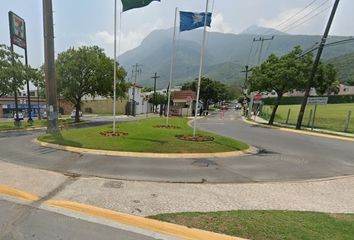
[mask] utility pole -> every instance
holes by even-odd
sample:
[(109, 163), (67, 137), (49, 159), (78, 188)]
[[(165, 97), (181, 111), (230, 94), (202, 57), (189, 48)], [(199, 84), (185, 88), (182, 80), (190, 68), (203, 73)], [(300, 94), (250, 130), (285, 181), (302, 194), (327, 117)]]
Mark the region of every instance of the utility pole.
[(250, 70), (248, 65), (246, 65), (245, 68), (245, 70), (241, 71), (241, 73), (245, 73), (245, 80), (243, 88), (244, 86), (244, 89), (247, 89), (248, 83), (248, 73), (252, 71), (251, 68)]
[(153, 112), (155, 112), (156, 104), (155, 106), (156, 102), (156, 82), (158, 78), (159, 78), (161, 77), (156, 75), (158, 74), (155, 72), (154, 76), (151, 78), (154, 79), (154, 88), (153, 103)]
[(135, 95), (135, 91), (137, 80), (137, 75), (138, 73), (142, 73), (142, 71), (140, 67), (144, 66), (143, 65), (139, 65), (137, 62), (134, 66), (133, 64), (133, 69), (132, 73), (135, 73), (135, 78), (133, 88), (133, 109), (132, 107), (133, 114), (131, 115), (136, 116), (136, 108)]
[(58, 115), (56, 83), (55, 64), (54, 39), (53, 19), (52, 0), (43, 0), (43, 16), (44, 38), (44, 45), (45, 65), (44, 63), (46, 85), (47, 109), (47, 133), (54, 133), (59, 131), (58, 126)]
[(306, 108), (307, 102), (310, 92), (317, 70), (323, 50), (324, 47), (332, 24), (336, 11), (339, 4), (339, 0), (336, 0), (332, 9), (326, 28), (323, 36), (320, 43), (311, 74), (306, 86), (305, 93), (302, 103), (297, 122), (296, 127), (296, 129), (301, 129), (304, 113)]
[(260, 52), (259, 53), (258, 60), (258, 64), (262, 63), (261, 62), (261, 58), (263, 49), (264, 41), (269, 41), (274, 40), (274, 36), (273, 36), (270, 38), (259, 37), (258, 39), (254, 38), (253, 41), (254, 42), (261, 42)]

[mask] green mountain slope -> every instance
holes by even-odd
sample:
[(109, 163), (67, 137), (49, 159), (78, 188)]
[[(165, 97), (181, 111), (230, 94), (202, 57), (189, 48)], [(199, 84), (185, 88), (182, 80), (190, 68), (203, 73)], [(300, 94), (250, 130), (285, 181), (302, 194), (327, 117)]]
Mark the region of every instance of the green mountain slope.
[(354, 82), (354, 53), (349, 53), (351, 54), (345, 54), (345, 55), (334, 58), (328, 60), (328, 62), (332, 64), (336, 67), (338, 74), (338, 76), (339, 80), (343, 83), (348, 84), (349, 81)]
[[(240, 73), (244, 65), (256, 65), (258, 61), (258, 55), (260, 47), (260, 43), (254, 43), (251, 54), (250, 51), (253, 39), (259, 36), (252, 34), (229, 34), (210, 32), (207, 39), (207, 47), (204, 64), (203, 74), (211, 77), (216, 80), (228, 83), (241, 81), (245, 75)], [(149, 34), (143, 41), (140, 46), (121, 55), (120, 58), (121, 63), (129, 73), (135, 63), (143, 64), (142, 73), (137, 81), (146, 86), (152, 86), (153, 82), (151, 77), (156, 71), (161, 77), (158, 81), (158, 87), (163, 88), (167, 87), (169, 79), (172, 47), (172, 29), (165, 30), (156, 30)], [(176, 54), (176, 61), (174, 75), (174, 85), (195, 79), (198, 75), (200, 51), (201, 46), (202, 34), (202, 30), (199, 30), (177, 33)], [(274, 53), (278, 55), (282, 55), (288, 53), (294, 47), (299, 45), (305, 50), (311, 48), (316, 42), (320, 41), (321, 36), (297, 35), (288, 35), (278, 33), (273, 41), (264, 43), (261, 59), (264, 60), (269, 54)], [(323, 55), (324, 60), (337, 57), (350, 53), (354, 53), (354, 42), (331, 47), (324, 50)], [(332, 42), (344, 39), (347, 37), (333, 36), (335, 37), (329, 37), (328, 42)]]

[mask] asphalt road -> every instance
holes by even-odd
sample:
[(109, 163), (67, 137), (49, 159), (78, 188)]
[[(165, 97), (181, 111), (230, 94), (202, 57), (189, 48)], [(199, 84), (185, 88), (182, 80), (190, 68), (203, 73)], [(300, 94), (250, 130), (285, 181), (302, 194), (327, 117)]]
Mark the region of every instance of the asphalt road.
[(251, 125), (244, 123), (237, 112), (229, 111), (221, 121), (217, 114), (198, 121), (198, 127), (205, 130), (221, 134), (242, 140), (261, 149), (258, 154), (230, 158), (190, 159), (165, 159), (98, 156), (93, 155), (72, 153), (39, 146), (30, 141), (43, 132), (30, 132), (0, 133), (0, 160), (31, 167), (56, 171), (62, 173), (77, 174), (85, 176), (94, 176), (117, 179), (150, 181), (167, 182), (181, 182), (236, 183), (302, 180), (342, 176), (354, 174), (354, 146), (353, 142), (318, 137), (292, 133)]
[(149, 237), (142, 234), (129, 231), (115, 227), (101, 224), (96, 222), (86, 221), (74, 216), (67, 216), (46, 210), (40, 209), (30, 206), (12, 202), (0, 199), (0, 240), (45, 240), (49, 239), (56, 240), (69, 240), (74, 239), (78, 240), (97, 239), (108, 240), (112, 239), (117, 240), (152, 240), (157, 238), (153, 237)]

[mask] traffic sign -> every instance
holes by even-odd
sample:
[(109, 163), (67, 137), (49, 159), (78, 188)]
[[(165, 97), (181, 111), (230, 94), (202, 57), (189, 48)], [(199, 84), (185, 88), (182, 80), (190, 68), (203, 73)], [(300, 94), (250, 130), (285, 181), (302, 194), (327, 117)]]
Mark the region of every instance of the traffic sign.
[(309, 105), (326, 105), (328, 102), (328, 97), (309, 97), (307, 103)]

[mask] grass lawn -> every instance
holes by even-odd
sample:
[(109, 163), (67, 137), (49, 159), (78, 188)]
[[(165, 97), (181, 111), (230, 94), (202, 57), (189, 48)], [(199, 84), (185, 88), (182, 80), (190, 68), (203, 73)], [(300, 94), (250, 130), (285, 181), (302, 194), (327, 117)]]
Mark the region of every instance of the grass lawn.
[[(0, 131), (14, 130), (31, 128), (46, 127), (47, 125), (47, 119), (40, 119), (42, 120), (35, 119), (31, 125), (28, 124), (27, 120), (21, 120), (21, 125), (20, 127), (16, 127), (14, 124), (14, 121), (4, 122), (0, 122)], [(74, 124), (74, 119), (66, 118), (68, 119), (59, 119), (59, 124), (63, 124), (63, 123), (71, 125)]]
[(33, 124), (31, 125), (28, 124), (27, 120), (23, 120), (21, 121), (21, 125), (20, 127), (16, 127), (14, 124), (14, 121), (4, 122), (0, 122), (0, 131), (3, 130), (10, 130), (21, 129), (30, 128), (45, 127), (46, 125), (46, 120), (34, 120)]
[(254, 240), (265, 240), (267, 239), (278, 240), (289, 239), (287, 240), (309, 239), (318, 240), (316, 239), (327, 240), (350, 240), (354, 239), (354, 214), (349, 215), (341, 214), (331, 214), (308, 212), (272, 211), (229, 211), (227, 212), (195, 213), (187, 213), (165, 214), (149, 217), (151, 218), (196, 228)]
[[(322, 105), (318, 105), (317, 110), (315, 122), (315, 128), (319, 128), (337, 131), (344, 131), (346, 122), (347, 116), (348, 111), (352, 111), (351, 120), (349, 126), (349, 132), (354, 133), (354, 103), (349, 104), (336, 104)], [(280, 105), (277, 111), (275, 120), (276, 122), (285, 123), (287, 116), (289, 107), (291, 111), (289, 120), (289, 124), (296, 124), (297, 119), (300, 108), (300, 105)], [(310, 111), (315, 109), (313, 105), (307, 105), (305, 114), (303, 122), (303, 126), (308, 126)], [(264, 115), (269, 117), (271, 113), (271, 106), (264, 106), (263, 111), (266, 114)]]
[(108, 137), (100, 135), (100, 131), (112, 131), (112, 125), (107, 125), (103, 126), (68, 130), (62, 132), (58, 134), (41, 136), (39, 139), (46, 142), (84, 148), (123, 151), (141, 152), (170, 153), (221, 152), (241, 150), (248, 148), (247, 144), (229, 138), (214, 134), (198, 131), (198, 134), (211, 136), (215, 138), (213, 142), (193, 142), (180, 140), (175, 137), (177, 135), (192, 134), (192, 129), (187, 124), (188, 119), (178, 118), (170, 118), (170, 124), (181, 128), (177, 129), (170, 129), (158, 128), (152, 127), (158, 125), (165, 124), (165, 118), (152, 118), (150, 119), (120, 123), (117, 130), (127, 132), (128, 136), (114, 137)]

